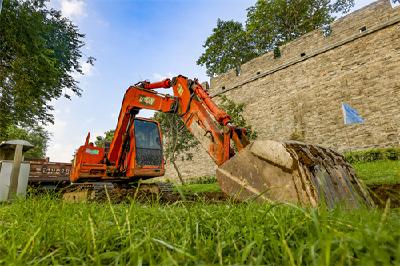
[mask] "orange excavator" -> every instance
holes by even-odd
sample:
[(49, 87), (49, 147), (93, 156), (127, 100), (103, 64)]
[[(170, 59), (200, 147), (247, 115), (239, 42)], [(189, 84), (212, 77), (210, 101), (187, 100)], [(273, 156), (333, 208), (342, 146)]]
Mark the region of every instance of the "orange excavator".
[[(352, 168), (339, 153), (323, 147), (297, 142), (257, 141), (250, 143), (246, 136), (246, 130), (232, 124), (230, 117), (224, 110), (220, 109), (197, 79), (192, 80), (181, 75), (155, 83), (144, 81), (127, 88), (119, 115), (118, 122), (111, 144), (104, 147), (95, 147), (90, 141), (90, 132), (85, 143), (76, 152), (70, 177), (73, 187), (80, 188), (100, 187), (131, 183), (140, 180), (163, 176), (165, 172), (163, 154), (162, 135), (159, 123), (154, 120), (136, 117), (140, 110), (145, 109), (177, 114), (182, 120), (187, 128), (200, 143), (218, 167), (216, 175), (222, 191), (238, 200), (247, 200), (288, 202), (311, 206), (317, 206), (321, 201), (332, 207), (339, 202), (343, 202), (350, 206), (372, 205), (372, 201), (363, 186), (356, 177)], [(173, 96), (156, 92), (155, 89), (172, 88)]]

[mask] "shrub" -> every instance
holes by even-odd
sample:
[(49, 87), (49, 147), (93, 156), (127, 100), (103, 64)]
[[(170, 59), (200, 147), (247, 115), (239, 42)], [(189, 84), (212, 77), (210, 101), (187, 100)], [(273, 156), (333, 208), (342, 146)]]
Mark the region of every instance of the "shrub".
[(215, 176), (203, 176), (195, 178), (194, 178), (187, 181), (188, 184), (212, 184), (217, 182), (217, 180)]
[(354, 151), (344, 153), (344, 156), (347, 162), (352, 163), (366, 162), (370, 162), (384, 160), (400, 160), (400, 148), (382, 148), (378, 149), (373, 149)]

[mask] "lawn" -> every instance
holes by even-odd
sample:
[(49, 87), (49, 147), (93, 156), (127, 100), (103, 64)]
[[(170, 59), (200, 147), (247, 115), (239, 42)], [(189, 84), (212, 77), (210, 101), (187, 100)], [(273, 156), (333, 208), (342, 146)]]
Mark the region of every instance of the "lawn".
[(212, 192), (217, 192), (221, 191), (221, 190), (217, 182), (213, 182), (215, 183), (199, 184), (188, 184), (180, 186), (176, 189), (177, 191), (179, 190), (184, 193), (193, 193)]
[[(346, 210), (338, 208), (328, 211), (322, 207), (317, 209), (305, 208), (284, 204), (263, 204), (249, 203), (235, 204), (229, 201), (215, 204), (180, 202), (172, 204), (162, 204), (156, 201), (145, 204), (134, 202), (120, 204), (102, 203), (65, 203), (54, 195), (31, 196), (26, 200), (18, 200), (12, 204), (0, 203), (0, 265), (37, 265), (60, 264), (80, 265), (84, 264), (97, 265), (197, 265), (223, 264), (316, 265), (400, 265), (400, 209)], [(358, 174), (366, 184), (389, 184), (400, 183), (400, 161), (381, 160), (372, 162), (352, 163)], [(218, 184), (213, 182), (213, 178), (207, 177), (203, 184), (187, 184), (176, 189), (184, 194), (221, 191)]]
[(132, 202), (128, 204), (92, 203), (70, 204), (49, 196), (44, 196), (7, 204), (0, 205), (0, 264), (8, 265), (49, 264), (66, 264), (77, 265), (88, 264), (143, 265), (243, 264), (300, 265), (342, 265), (346, 264), (365, 265), (400, 265), (400, 209), (384, 210), (361, 210), (348, 211), (337, 209), (329, 212), (323, 209), (305, 209), (289, 205), (251, 204), (234, 204), (227, 202), (222, 204), (184, 203), (161, 205), (156, 202), (143, 205)]
[(369, 185), (384, 184), (400, 184), (400, 160), (392, 161), (394, 160), (381, 160), (379, 161), (368, 162), (358, 163), (353, 163), (353, 166), (355, 169), (359, 178)]

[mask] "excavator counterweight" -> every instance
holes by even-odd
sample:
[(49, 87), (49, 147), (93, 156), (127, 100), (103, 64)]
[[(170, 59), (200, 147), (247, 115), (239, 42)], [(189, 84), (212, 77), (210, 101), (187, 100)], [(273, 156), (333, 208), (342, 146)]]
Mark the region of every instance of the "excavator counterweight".
[[(250, 200), (295, 203), (308, 206), (316, 206), (322, 202), (331, 208), (340, 203), (352, 207), (373, 205), (368, 193), (358, 180), (352, 168), (339, 153), (323, 147), (297, 142), (280, 142), (267, 140), (250, 143), (246, 136), (246, 130), (232, 124), (230, 116), (213, 101), (207, 92), (196, 79), (192, 80), (180, 75), (173, 78), (154, 83), (143, 81), (129, 87), (125, 94), (113, 140), (108, 151), (91, 145), (88, 138), (84, 146), (81, 146), (76, 154), (71, 176), (71, 182), (83, 183), (89, 181), (114, 183), (123, 181), (127, 182), (160, 176), (165, 172), (162, 154), (162, 136), (158, 124), (154, 120), (135, 117), (141, 109), (146, 109), (178, 115), (186, 126), (217, 165), (217, 179), (223, 192), (238, 200)], [(157, 93), (154, 89), (172, 88), (174, 96)], [(97, 183), (90, 183), (90, 187), (98, 187)]]

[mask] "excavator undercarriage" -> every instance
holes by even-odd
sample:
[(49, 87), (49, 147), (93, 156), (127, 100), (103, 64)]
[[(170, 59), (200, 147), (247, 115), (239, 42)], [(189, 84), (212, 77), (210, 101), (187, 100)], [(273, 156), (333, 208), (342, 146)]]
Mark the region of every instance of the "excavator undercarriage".
[(143, 183), (138, 182), (133, 184), (129, 183), (96, 182), (95, 182), (88, 182), (80, 184), (72, 184), (62, 190), (63, 199), (68, 202), (99, 202), (110, 201), (114, 203), (123, 202), (127, 200), (148, 201), (164, 199), (165, 195), (174, 193), (174, 187), (172, 183), (165, 182)]

